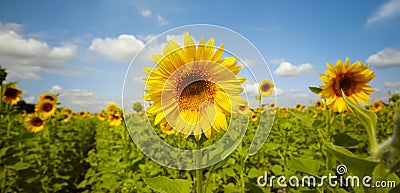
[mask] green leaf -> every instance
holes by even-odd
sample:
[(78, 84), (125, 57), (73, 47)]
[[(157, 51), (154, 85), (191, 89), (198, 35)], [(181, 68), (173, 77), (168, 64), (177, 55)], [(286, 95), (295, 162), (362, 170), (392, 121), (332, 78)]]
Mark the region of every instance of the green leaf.
[(308, 158), (308, 159), (303, 158), (299, 158), (299, 159), (292, 160), (292, 161), (288, 163), (288, 167), (293, 170), (303, 172), (311, 175), (316, 177), (320, 177), (319, 173), (318, 172), (320, 168), (320, 161), (314, 160)]
[(301, 123), (303, 126), (308, 128), (312, 128), (313, 123), (315, 119), (310, 117), (305, 114), (298, 113), (296, 112), (291, 112), (293, 111), (289, 112), (294, 116), (301, 121)]
[(7, 167), (15, 170), (23, 170), (29, 168), (29, 164), (22, 162), (18, 162), (15, 164)]
[(256, 178), (260, 176), (263, 176), (264, 175), (264, 171), (257, 170), (256, 168), (251, 168), (247, 176), (249, 178)]
[(335, 146), (336, 145), (341, 146), (347, 148), (357, 146), (360, 142), (352, 137), (345, 133), (338, 133), (333, 136)]
[(379, 162), (377, 161), (368, 160), (356, 157), (351, 152), (344, 148), (339, 146), (336, 146), (331, 143), (324, 145), (326, 146), (328, 151), (331, 153), (341, 162), (347, 167), (349, 171), (358, 176), (367, 176), (367, 175), (371, 176), (373, 172), (375, 167), (377, 166)]
[(316, 94), (318, 94), (323, 90), (321, 88), (317, 87), (309, 87), (310, 91)]
[(342, 90), (342, 95), (345, 101), (350, 107), (358, 116), (357, 116), (364, 125), (366, 128), (369, 140), (372, 155), (373, 154), (375, 154), (377, 149), (377, 142), (375, 133), (377, 125), (377, 118), (376, 114), (365, 109), (360, 106), (356, 103), (355, 103), (348, 98)]
[(8, 146), (9, 147), (5, 147), (0, 150), (0, 158), (4, 156), (5, 156), (7, 151), (10, 147)]
[(156, 191), (164, 193), (186, 193), (191, 192), (192, 182), (187, 180), (179, 179), (170, 179), (164, 176), (157, 176), (159, 177), (149, 178), (145, 178), (144, 180), (146, 184)]

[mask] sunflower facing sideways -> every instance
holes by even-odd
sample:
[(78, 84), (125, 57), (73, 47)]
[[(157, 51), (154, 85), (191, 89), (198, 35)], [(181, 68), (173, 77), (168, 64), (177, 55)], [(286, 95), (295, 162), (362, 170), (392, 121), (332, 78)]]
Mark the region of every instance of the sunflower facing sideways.
[(203, 36), (197, 46), (193, 40), (187, 32), (184, 39), (184, 47), (171, 40), (164, 48), (164, 54), (153, 55), (154, 62), (157, 66), (155, 68), (147, 67), (142, 70), (148, 75), (144, 80), (147, 88), (144, 99), (153, 102), (151, 106), (147, 109), (147, 114), (155, 114), (156, 116), (154, 124), (157, 125), (166, 120), (167, 124), (161, 124), (160, 127), (170, 127), (181, 133), (185, 138), (193, 134), (198, 141), (203, 133), (208, 138), (214, 137), (216, 132), (221, 132), (227, 129), (226, 114), (237, 113), (239, 105), (246, 105), (246, 102), (238, 95), (244, 90), (241, 86), (247, 79), (237, 76), (242, 67), (237, 65), (236, 57), (221, 58), (224, 52), (224, 44), (215, 50), (214, 39), (210, 38), (206, 43)]
[(58, 99), (57, 98), (54, 94), (44, 93), (39, 96), (39, 101), (49, 100), (53, 102), (57, 103)]
[(385, 108), (385, 106), (380, 100), (376, 100), (371, 104), (372, 110), (373, 112), (377, 112), (380, 111)]
[(330, 65), (332, 64), (327, 63), (328, 70), (323, 74), (320, 75), (320, 78), (325, 85), (319, 87), (323, 90), (318, 94), (323, 98), (326, 99), (326, 105), (339, 112), (349, 111), (351, 109), (344, 100), (342, 95), (342, 91), (352, 101), (356, 103), (360, 102), (368, 106), (369, 96), (374, 90), (371, 86), (367, 85), (375, 76), (374, 72), (370, 68), (369, 70), (369, 65), (363, 65), (358, 61), (350, 65), (350, 61), (347, 57), (344, 65), (341, 59), (337, 61), (335, 66)]
[(17, 87), (13, 85), (9, 86), (4, 89), (2, 100), (6, 103), (11, 105), (15, 105), (16, 104), (20, 101), (22, 93), (22, 90)]
[(30, 132), (35, 132), (33, 133), (39, 132), (43, 130), (45, 125), (45, 119), (40, 115), (36, 113), (32, 114), (30, 114), (26, 116), (25, 121), (24, 123), (27, 128)]

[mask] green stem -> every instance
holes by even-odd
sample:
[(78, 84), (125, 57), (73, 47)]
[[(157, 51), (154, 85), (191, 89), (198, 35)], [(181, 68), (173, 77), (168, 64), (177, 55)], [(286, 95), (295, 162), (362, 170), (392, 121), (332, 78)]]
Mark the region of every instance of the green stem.
[(3, 95), (2, 97), (3, 93), (3, 86), (1, 82), (0, 85), (0, 110), (2, 110), (2, 99)]
[(2, 187), (2, 193), (5, 192), (6, 192), (6, 187), (7, 173), (7, 168), (8, 167), (4, 166), (3, 176)]
[[(327, 106), (326, 111), (327, 132), (326, 139), (329, 144), (331, 141), (331, 113), (329, 108)], [(327, 153), (326, 162), (326, 168), (327, 170), (331, 170), (332, 166), (331, 167), (332, 162), (331, 161), (332, 157), (331, 159), (331, 155), (328, 151)]]
[(128, 164), (128, 155), (129, 157), (128, 152), (128, 134), (127, 129), (128, 128), (124, 127), (124, 132), (123, 136), (124, 140), (123, 138), (124, 142), (124, 157), (125, 167), (124, 171), (125, 177), (127, 177), (128, 167), (127, 168)]
[(197, 150), (195, 154), (196, 167), (198, 168), (195, 173), (196, 175), (196, 193), (200, 193), (204, 192), (202, 190), (203, 187), (202, 186), (203, 182), (202, 169), (200, 168), (201, 164), (202, 157), (201, 150), (200, 152), (201, 146), (200, 141), (197, 141), (196, 144), (196, 150)]
[(248, 154), (242, 162), (241, 174), (240, 175), (241, 179), (241, 183), (242, 193), (245, 193), (245, 178), (244, 176), (245, 164), (248, 158)]
[(259, 94), (258, 103), (258, 108), (261, 108), (261, 94)]

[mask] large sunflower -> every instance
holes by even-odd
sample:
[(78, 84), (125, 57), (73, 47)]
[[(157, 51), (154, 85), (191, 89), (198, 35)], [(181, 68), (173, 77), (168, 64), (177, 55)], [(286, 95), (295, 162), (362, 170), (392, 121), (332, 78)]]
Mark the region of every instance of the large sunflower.
[(215, 52), (214, 39), (212, 38), (205, 43), (203, 36), (197, 46), (192, 38), (186, 32), (183, 48), (174, 41), (170, 41), (164, 48), (164, 54), (153, 55), (153, 59), (157, 67), (153, 68), (148, 67), (143, 69), (148, 76), (144, 79), (147, 87), (146, 94), (143, 98), (148, 101), (153, 101), (152, 105), (147, 109), (147, 114), (156, 114), (155, 124), (159, 124), (162, 121), (167, 121), (167, 125), (179, 132), (185, 137), (193, 133), (198, 141), (201, 137), (203, 132), (207, 138), (215, 136), (215, 132), (223, 131), (227, 129), (226, 115), (237, 111), (238, 105), (246, 105), (245, 101), (238, 95), (244, 90), (241, 85), (247, 79), (236, 76), (242, 68), (238, 65), (235, 57), (222, 58), (224, 51), (223, 43)]
[(25, 121), (24, 123), (28, 130), (35, 133), (43, 130), (45, 125), (45, 121), (43, 117), (38, 114), (34, 113), (36, 114), (30, 114), (26, 116)]
[(3, 96), (2, 98), (5, 103), (13, 105), (17, 104), (20, 101), (22, 93), (22, 90), (17, 87), (13, 85), (12, 85), (10, 86), (9, 86), (4, 89)]
[(47, 100), (42, 100), (44, 101), (39, 101), (35, 106), (35, 112), (42, 114), (45, 118), (48, 117), (50, 117), (55, 114), (56, 110), (56, 108), (57, 104), (53, 101)]
[(366, 105), (370, 99), (369, 95), (375, 90), (366, 83), (371, 81), (375, 76), (374, 72), (370, 68), (369, 70), (369, 65), (363, 65), (358, 61), (350, 65), (350, 61), (347, 57), (344, 65), (341, 59), (337, 61), (335, 66), (330, 65), (332, 64), (327, 63), (328, 70), (323, 74), (319, 75), (321, 79), (325, 85), (319, 87), (323, 90), (319, 94), (322, 98), (326, 99), (326, 105), (338, 111), (338, 112), (349, 111), (350, 109), (344, 100), (342, 94), (342, 90), (348, 98), (356, 103), (360, 102)]

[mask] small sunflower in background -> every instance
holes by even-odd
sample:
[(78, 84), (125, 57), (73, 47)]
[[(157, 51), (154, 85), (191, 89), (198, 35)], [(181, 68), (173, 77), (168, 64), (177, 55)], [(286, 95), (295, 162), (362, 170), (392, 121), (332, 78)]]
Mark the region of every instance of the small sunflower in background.
[(260, 84), (258, 89), (261, 96), (263, 97), (267, 97), (272, 95), (274, 90), (274, 85), (272, 81), (270, 80), (263, 80)]
[(47, 93), (44, 93), (39, 96), (39, 101), (49, 100), (55, 103), (57, 103), (58, 99), (56, 95)]
[(296, 108), (296, 110), (300, 110), (304, 109), (304, 106), (301, 104), (296, 104), (295, 110)]
[(120, 112), (117, 112), (113, 113), (109, 113), (108, 116), (108, 121), (110, 126), (117, 126), (121, 125), (122, 121), (122, 117)]
[(22, 94), (22, 90), (17, 87), (13, 85), (12, 85), (5, 88), (2, 94), (3, 94), (2, 100), (6, 103), (12, 105), (14, 105), (18, 103), (21, 99)]
[(370, 86), (368, 84), (375, 76), (374, 72), (370, 69), (368, 64), (364, 65), (359, 61), (351, 64), (347, 57), (344, 63), (340, 60), (337, 61), (335, 66), (330, 65), (332, 64), (327, 63), (328, 70), (323, 74), (320, 75), (320, 78), (325, 85), (320, 86), (321, 92), (318, 93), (322, 98), (326, 99), (326, 105), (332, 109), (336, 110), (341, 113), (342, 112), (351, 110), (345, 101), (342, 95), (342, 91), (352, 101), (356, 103), (360, 102), (367, 105), (370, 99), (369, 95), (375, 90)]
[(61, 110), (60, 113), (60, 114), (64, 115), (64, 117), (62, 121), (64, 122), (68, 122), (71, 118), (72, 116), (71, 112), (72, 114), (72, 110), (69, 108), (65, 108)]
[(98, 113), (97, 118), (102, 121), (103, 121), (107, 118), (107, 114), (106, 110), (102, 110)]
[(238, 110), (239, 114), (243, 115), (247, 115), (249, 113), (250, 107), (248, 103), (244, 104), (246, 105), (240, 105), (238, 108)]
[(380, 100), (374, 100), (372, 104), (371, 103), (372, 110), (373, 112), (377, 112), (382, 110), (386, 107), (385, 106)]
[(78, 116), (83, 117), (85, 116), (86, 112), (83, 110), (82, 110), (78, 112)]
[(266, 108), (262, 107), (258, 107), (254, 109), (254, 112), (257, 113), (262, 113), (266, 111)]
[(325, 110), (326, 109), (325, 102), (324, 104), (323, 100), (319, 99), (321, 100), (317, 100), (315, 104), (315, 107), (319, 110)]
[(251, 121), (256, 122), (258, 119), (258, 114), (254, 112), (250, 112), (250, 119)]
[(39, 101), (35, 106), (35, 112), (43, 115), (44, 117), (45, 118), (50, 117), (54, 115), (56, 111), (57, 105), (55, 102), (48, 100), (41, 100), (43, 101)]
[(161, 132), (166, 134), (167, 135), (177, 134), (180, 132), (178, 132), (171, 127), (167, 122), (168, 121), (163, 120), (165, 121), (161, 121), (160, 124)]
[(106, 109), (106, 113), (113, 113), (117, 111), (120, 111), (119, 105), (114, 103), (110, 103), (107, 107)]
[(45, 119), (40, 115), (36, 113), (32, 114), (30, 114), (26, 116), (24, 124), (28, 130), (28, 131), (36, 133), (37, 132), (39, 132), (43, 130), (45, 126)]

